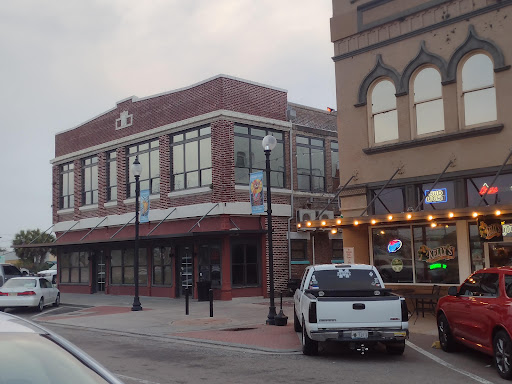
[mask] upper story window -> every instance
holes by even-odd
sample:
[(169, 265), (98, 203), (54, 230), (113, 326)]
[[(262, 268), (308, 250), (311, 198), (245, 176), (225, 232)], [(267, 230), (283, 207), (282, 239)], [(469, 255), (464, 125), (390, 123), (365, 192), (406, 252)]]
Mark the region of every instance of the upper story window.
[(142, 168), (142, 172), (140, 176), (140, 190), (149, 190), (151, 194), (158, 194), (160, 191), (160, 177), (159, 154), (159, 141), (157, 139), (152, 141), (138, 144), (128, 148), (127, 165), (128, 182), (127, 187), (127, 197), (135, 197), (135, 178), (130, 169), (137, 156)]
[[(405, 211), (405, 205), (406, 201), (405, 196), (405, 187), (388, 187), (390, 188), (385, 188), (375, 200), (373, 206), (374, 214), (377, 215), (392, 213), (399, 213)], [(372, 199), (375, 197), (381, 188), (371, 191), (371, 195)]]
[(371, 100), (371, 120), (370, 125), (373, 131), (370, 136), (375, 144), (398, 140), (398, 123), (396, 99), (395, 94), (396, 92), (395, 87), (391, 81), (387, 80), (381, 80), (374, 86), (370, 94)]
[(494, 76), (493, 63), (487, 55), (479, 53), (471, 56), (464, 63), (462, 69), (462, 95), (464, 114), (464, 125), (469, 126), (497, 120), (496, 95), (494, 84)]
[(443, 131), (445, 130), (444, 119), (444, 113), (441, 82), (441, 75), (435, 68), (430, 67), (422, 69), (415, 77), (413, 83), (414, 97), (414, 105), (413, 109), (416, 125), (416, 135), (420, 135)]
[(113, 201), (117, 200), (117, 155), (116, 151), (112, 151), (107, 153), (107, 165), (106, 169), (107, 173), (107, 201)]
[(338, 142), (332, 140), (331, 145), (331, 176), (333, 180), (332, 186), (333, 192), (337, 190), (338, 187), (340, 182), (339, 163), (339, 147)]
[(59, 205), (60, 209), (65, 209), (74, 207), (74, 164), (71, 162), (60, 166), (60, 200)]
[(212, 182), (211, 132), (211, 127), (208, 126), (173, 135), (171, 138), (172, 162), (172, 190), (179, 190), (203, 186), (209, 186)]
[[(510, 187), (512, 184), (512, 174), (501, 174), (493, 183), (494, 175), (483, 177), (473, 178), (469, 178), (466, 180), (467, 188), (468, 207), (484, 206), (488, 206), (502, 204), (508, 204), (512, 203), (512, 191)], [(482, 202), (483, 195), (485, 196)]]
[(82, 205), (98, 204), (98, 156), (94, 156), (89, 158), (82, 160)]
[[(235, 181), (236, 184), (240, 184), (249, 185), (249, 174), (258, 171), (266, 169), (265, 154), (262, 144), (263, 138), (268, 135), (273, 135), (277, 141), (275, 148), (271, 151), (270, 156), (271, 179), (270, 184), (273, 187), (285, 187), (285, 166), (283, 133), (272, 130), (235, 125), (234, 130)], [(266, 183), (266, 175), (264, 171), (264, 182)]]
[(297, 166), (297, 175), (298, 189), (304, 191), (321, 192), (325, 191), (325, 169), (324, 146), (324, 141), (320, 139), (298, 136), (296, 138)]
[[(434, 183), (426, 183), (418, 186), (418, 197), (422, 202), (420, 209), (424, 211), (431, 211), (456, 208), (461, 203), (457, 201), (457, 196), (455, 192), (455, 181), (441, 181), (434, 185)], [(432, 186), (436, 187), (432, 190)]]

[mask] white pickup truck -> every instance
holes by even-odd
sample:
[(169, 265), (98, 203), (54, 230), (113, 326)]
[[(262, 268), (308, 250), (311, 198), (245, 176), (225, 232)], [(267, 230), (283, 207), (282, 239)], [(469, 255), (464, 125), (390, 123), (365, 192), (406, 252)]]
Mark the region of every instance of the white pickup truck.
[(388, 353), (399, 355), (404, 353), (406, 339), (409, 335), (408, 326), (408, 311), (405, 299), (392, 293), (390, 289), (386, 289), (382, 279), (374, 266), (359, 264), (327, 264), (310, 266), (305, 270), (300, 286), (294, 294), (294, 327), (296, 332), (302, 331), (303, 354), (314, 355), (318, 353), (318, 342), (330, 340), (344, 343), (363, 354), (379, 342), (384, 344)]

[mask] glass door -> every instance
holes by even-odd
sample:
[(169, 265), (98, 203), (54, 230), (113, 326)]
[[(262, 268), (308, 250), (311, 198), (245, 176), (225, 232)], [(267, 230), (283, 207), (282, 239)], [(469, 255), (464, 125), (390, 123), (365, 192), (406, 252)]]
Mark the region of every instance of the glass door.
[(104, 252), (100, 251), (96, 253), (96, 273), (97, 291), (100, 292), (104, 292), (105, 290), (106, 272), (106, 268)]
[(512, 266), (512, 244), (506, 243), (500, 242), (502, 243), (489, 243), (489, 267)]
[(193, 295), (193, 250), (191, 246), (180, 246), (179, 249), (179, 283), (179, 289), (178, 296), (185, 296), (185, 289), (188, 288), (190, 297)]

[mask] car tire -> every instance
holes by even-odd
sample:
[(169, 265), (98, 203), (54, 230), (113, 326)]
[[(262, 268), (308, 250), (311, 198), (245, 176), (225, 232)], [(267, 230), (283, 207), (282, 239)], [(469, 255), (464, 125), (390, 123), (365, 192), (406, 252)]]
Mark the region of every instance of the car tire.
[(295, 311), (295, 305), (294, 308), (294, 331), (297, 332), (301, 332), (302, 328), (302, 327), (298, 318)]
[(42, 312), (44, 308), (44, 301), (43, 297), (41, 297), (37, 307), (36, 308), (38, 312)]
[(5, 310), (5, 308), (1, 307), (0, 310), (0, 312), (4, 312)]
[(60, 293), (59, 293), (56, 298), (55, 302), (53, 304), (54, 307), (59, 307), (60, 305)]
[(312, 340), (308, 335), (305, 326), (302, 326), (302, 351), (304, 355), (313, 356), (318, 354), (318, 341)]
[(493, 340), (494, 360), (497, 370), (500, 376), (504, 379), (510, 380), (512, 377), (512, 341), (506, 331), (502, 330), (497, 332)]
[(388, 354), (393, 355), (401, 355), (404, 353), (405, 349), (405, 340), (394, 343), (386, 344), (386, 350)]
[(448, 321), (445, 315), (441, 314), (438, 318), (437, 323), (439, 340), (441, 348), (446, 352), (452, 352), (455, 346), (455, 342), (452, 335)]

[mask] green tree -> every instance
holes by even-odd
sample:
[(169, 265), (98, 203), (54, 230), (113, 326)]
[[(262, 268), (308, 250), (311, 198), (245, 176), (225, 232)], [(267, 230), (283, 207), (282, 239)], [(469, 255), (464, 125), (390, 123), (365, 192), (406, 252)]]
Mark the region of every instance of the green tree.
[(24, 267), (34, 271), (39, 271), (43, 266), (47, 252), (53, 253), (54, 249), (46, 247), (20, 248), (14, 248), (18, 245), (29, 244), (47, 244), (52, 243), (55, 239), (54, 235), (47, 233), (43, 233), (38, 229), (33, 230), (21, 230), (20, 232), (16, 233), (12, 243), (16, 254), (20, 261), (20, 267)]

